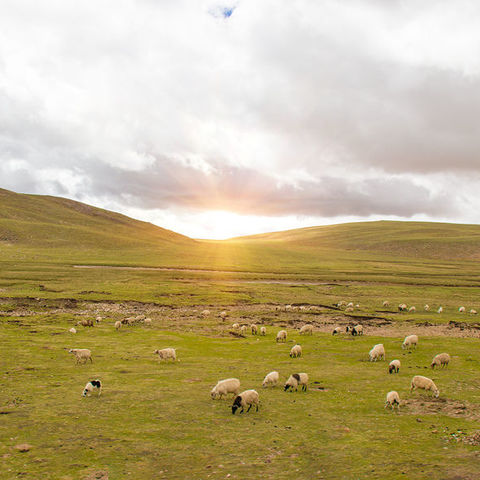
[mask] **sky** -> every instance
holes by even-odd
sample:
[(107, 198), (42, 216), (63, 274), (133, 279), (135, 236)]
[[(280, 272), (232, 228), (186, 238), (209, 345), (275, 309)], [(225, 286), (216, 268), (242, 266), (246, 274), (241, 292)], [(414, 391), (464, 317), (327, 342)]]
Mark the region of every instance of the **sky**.
[(92, 3), (69, 0), (2, 0), (0, 7), (0, 187), (20, 192), (63, 196), (129, 215), (196, 238), (221, 238), (316, 225), (380, 219), (448, 221), (480, 224), (480, 3), (475, 1), (389, 0), (228, 0), (98, 0)]

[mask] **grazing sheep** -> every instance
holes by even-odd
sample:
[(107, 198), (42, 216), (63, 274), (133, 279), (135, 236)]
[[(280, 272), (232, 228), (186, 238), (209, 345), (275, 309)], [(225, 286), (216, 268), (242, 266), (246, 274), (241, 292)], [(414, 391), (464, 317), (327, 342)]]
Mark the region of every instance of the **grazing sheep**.
[(252, 335), (257, 335), (258, 333), (258, 328), (256, 324), (251, 324), (251, 331)]
[(353, 302), (349, 302), (346, 306), (347, 308), (352, 307), (354, 306)]
[(395, 359), (390, 362), (388, 370), (390, 374), (394, 373), (398, 373), (401, 365), (401, 363), (399, 360)]
[(434, 357), (430, 366), (433, 370), (435, 366), (440, 367), (448, 367), (448, 365), (451, 359), (450, 355), (447, 353), (443, 353), (439, 354)]
[(276, 340), (277, 343), (283, 341), (281, 342), (286, 342), (287, 336), (287, 331), (285, 330), (281, 330), (277, 333)]
[(176, 350), (173, 348), (163, 348), (165, 349), (156, 350), (155, 349), (154, 354), (158, 354), (159, 358), (165, 360), (172, 359), (173, 362), (177, 361), (176, 360)]
[(406, 336), (402, 344), (402, 349), (410, 349), (411, 347), (415, 347), (415, 349), (416, 349), (418, 342), (418, 336), (416, 335), (408, 335), (410, 336)]
[(93, 327), (94, 325), (94, 323), (92, 319), (82, 319), (76, 324), (86, 327)]
[(293, 390), (298, 391), (298, 386), (301, 385), (302, 387), (302, 391), (306, 391), (307, 390), (308, 378), (308, 374), (304, 373), (299, 373), (297, 374), (292, 374), (287, 380), (284, 386), (284, 391), (286, 391), (290, 389), (293, 391)]
[(459, 312), (460, 313), (465, 313), (466, 310), (464, 306), (460, 306), (458, 310)]
[(223, 320), (225, 320), (228, 315), (226, 311), (222, 311), (221, 313), (220, 311), (219, 317)]
[(97, 316), (96, 318), (96, 322), (99, 323), (104, 319), (100, 316)]
[(290, 355), (291, 358), (296, 358), (301, 356), (302, 354), (302, 348), (301, 346), (297, 344), (291, 348)]
[(234, 330), (238, 330), (240, 327), (238, 323), (234, 323), (232, 326), (233, 331)]
[(77, 333), (77, 330), (73, 327), (69, 329), (69, 332), (74, 334)]
[(332, 333), (332, 335), (341, 334), (342, 332), (342, 328), (340, 326), (336, 326), (338, 327), (335, 327)]
[(354, 310), (353, 306), (351, 307), (347, 307), (344, 312), (347, 313), (352, 313)]
[(204, 318), (206, 318), (210, 315), (210, 311), (208, 310), (203, 310), (200, 315)]
[(411, 306), (408, 310), (410, 313), (414, 313), (416, 312), (416, 308), (415, 306)]
[(142, 314), (135, 316), (134, 319), (137, 323), (138, 322), (144, 321), (146, 317), (146, 315)]
[(299, 332), (301, 336), (302, 335), (313, 335), (313, 326), (310, 324), (306, 324), (301, 327)]
[(244, 413), (244, 409), (248, 404), (247, 414), (250, 410), (253, 404), (256, 406), (257, 413), (259, 408), (258, 404), (259, 402), (259, 397), (258, 393), (254, 390), (247, 390), (236, 396), (236, 397), (232, 406), (232, 414), (235, 414), (236, 410), (241, 407), (240, 413)]
[(275, 386), (279, 380), (279, 373), (276, 371), (272, 371), (266, 375), (261, 386), (265, 388), (270, 385)]
[(129, 318), (122, 319), (121, 322), (124, 325), (130, 325), (130, 326), (134, 324), (135, 322), (134, 318), (132, 317), (127, 317)]
[(346, 302), (342, 300), (343, 301), (339, 301), (336, 305), (339, 309), (340, 308), (346, 304)]
[(266, 334), (266, 327), (262, 326), (260, 329), (260, 335), (265, 336)]
[(473, 309), (471, 309), (469, 313), (473, 315), (476, 315), (477, 313), (477, 311)]
[(293, 309), (292, 305), (286, 305), (285, 307), (285, 311), (291, 311)]
[(398, 306), (398, 310), (401, 311), (406, 311), (407, 309), (407, 305), (403, 303), (404, 304), (399, 304)]
[(389, 305), (389, 301), (384, 301), (382, 305), (384, 306), (382, 307), (389, 307), (390, 303)]
[(364, 333), (363, 326), (359, 324), (352, 327), (351, 328), (352, 336), (364, 335), (362, 334)]
[(82, 363), (85, 364), (89, 360), (90, 360), (92, 364), (93, 362), (90, 349), (71, 349), (70, 348), (69, 353), (71, 353), (75, 356), (76, 360), (76, 364)]
[(235, 378), (231, 378), (219, 381), (211, 390), (211, 395), (212, 399), (216, 399), (217, 397), (222, 398), (222, 396), (232, 393), (237, 396), (240, 389), (240, 381)]
[(439, 398), (439, 391), (434, 382), (429, 378), (422, 376), (417, 375), (413, 377), (411, 384), (410, 392), (412, 393), (415, 389), (423, 389), (427, 391), (429, 390), (432, 391), (435, 398)]
[(426, 311), (429, 311), (430, 307), (427, 303), (424, 307), (425, 312)]
[(390, 391), (389, 393), (388, 391), (386, 398), (385, 407), (386, 409), (389, 405), (393, 411), (396, 404), (398, 410), (400, 403), (400, 399), (399, 394), (395, 391)]
[(145, 318), (143, 323), (145, 324), (143, 325), (151, 325), (152, 323), (152, 322), (151, 318)]
[(100, 380), (96, 379), (98, 380), (94, 380), (90, 381), (86, 384), (82, 394), (83, 397), (88, 396), (90, 396), (92, 392), (96, 389), (99, 397), (101, 395), (102, 387)]
[(116, 330), (118, 331), (121, 327), (122, 323), (121, 321), (116, 321), (114, 325)]
[(440, 306), (437, 311), (438, 314), (441, 314), (443, 312), (443, 308), (444, 307)]
[(377, 360), (381, 359), (385, 360), (385, 350), (383, 344), (377, 344), (370, 350), (369, 355), (369, 359), (371, 362), (374, 361), (376, 362)]
[(240, 328), (240, 332), (242, 335), (246, 335), (247, 331), (247, 327), (246, 325), (242, 325)]

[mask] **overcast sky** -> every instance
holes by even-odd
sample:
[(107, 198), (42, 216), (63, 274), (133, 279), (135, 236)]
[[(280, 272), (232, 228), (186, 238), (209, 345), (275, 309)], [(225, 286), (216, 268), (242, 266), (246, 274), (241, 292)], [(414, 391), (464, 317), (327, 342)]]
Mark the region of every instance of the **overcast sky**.
[(60, 195), (127, 214), (194, 237), (213, 238), (364, 219), (419, 219), (480, 223), (480, 1), (356, 0), (235, 0), (222, 2), (197, 0), (119, 0), (84, 2), (69, 0), (2, 0), (0, 4), (0, 187), (19, 192)]

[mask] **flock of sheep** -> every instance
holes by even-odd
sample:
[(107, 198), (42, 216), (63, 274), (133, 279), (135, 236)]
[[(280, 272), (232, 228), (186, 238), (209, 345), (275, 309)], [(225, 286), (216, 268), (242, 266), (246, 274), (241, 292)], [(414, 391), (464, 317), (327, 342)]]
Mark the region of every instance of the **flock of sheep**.
[[(259, 404), (259, 395), (257, 391), (251, 389), (240, 392), (240, 381), (236, 378), (221, 379), (210, 391), (212, 399), (222, 398), (233, 393), (232, 415), (239, 409), (242, 414), (247, 406), (247, 413), (254, 406), (258, 412)], [(439, 397), (439, 390), (432, 379), (419, 375), (412, 377), (410, 392), (419, 389), (432, 392), (435, 397)], [(306, 372), (290, 374), (284, 385), (284, 391), (298, 391), (299, 385), (306, 392), (309, 378)], [(265, 326), (259, 327), (255, 324), (241, 326), (236, 322), (232, 326), (233, 331), (245, 335), (249, 328), (252, 335), (266, 336), (267, 331)], [(72, 348), (68, 351), (74, 355), (77, 364), (93, 363), (91, 351), (87, 349)], [(147, 325), (151, 325), (151, 319), (142, 314), (135, 317), (131, 317), (115, 322), (114, 326), (117, 331), (124, 325), (131, 325), (142, 322)], [(360, 324), (343, 328), (338, 326), (333, 329), (332, 335), (349, 334), (355, 336), (364, 334), (364, 327)], [(374, 362), (385, 359), (385, 349), (383, 344), (377, 344), (369, 351), (369, 361)], [(154, 354), (158, 355), (161, 360), (177, 360), (176, 350), (172, 348), (155, 349)], [(430, 365), (432, 369), (436, 367), (447, 367), (450, 361), (450, 354), (442, 353), (435, 356)], [(102, 386), (101, 381), (97, 379), (88, 382), (84, 388), (82, 396), (89, 396), (95, 389), (100, 397)], [(277, 385), (280, 379), (279, 371), (272, 371), (265, 376), (261, 387), (273, 387)], [(389, 406), (393, 409), (400, 406), (400, 397), (397, 391), (389, 391), (386, 396), (385, 409)], [(418, 335), (407, 335), (402, 345), (402, 349), (418, 348)], [(395, 359), (389, 363), (388, 370), (390, 374), (400, 372), (401, 360)], [(302, 356), (302, 345), (296, 344), (290, 349), (290, 358), (297, 358)], [(313, 325), (305, 324), (299, 330), (299, 335), (313, 335)], [(287, 342), (287, 331), (282, 329), (276, 334), (276, 342)], [(408, 308), (405, 303), (398, 306), (399, 311), (415, 312), (415, 307)], [(77, 323), (88, 328), (93, 326), (93, 320), (85, 319)], [(353, 303), (339, 302), (336, 307), (345, 306), (345, 311), (353, 308)], [(210, 310), (205, 310), (200, 315), (206, 319), (210, 314)], [(218, 315), (223, 321), (229, 315), (224, 311)], [(294, 307), (287, 305), (284, 310), (289, 311)], [(463, 306), (457, 310), (462, 313), (466, 312)], [(390, 302), (384, 301), (383, 306), (388, 307)], [(101, 322), (103, 317), (97, 317), (96, 322)], [(441, 305), (437, 311), (441, 314), (443, 310)], [(75, 333), (77, 332), (73, 326), (69, 331)], [(470, 314), (476, 314), (476, 310), (471, 309)], [(425, 305), (425, 310), (429, 309), (429, 305)]]

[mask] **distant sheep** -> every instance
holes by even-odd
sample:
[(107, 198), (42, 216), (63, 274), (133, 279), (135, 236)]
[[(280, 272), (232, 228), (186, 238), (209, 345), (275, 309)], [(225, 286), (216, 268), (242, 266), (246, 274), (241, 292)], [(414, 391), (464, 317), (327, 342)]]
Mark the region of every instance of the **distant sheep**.
[(354, 310), (353, 305), (352, 307), (348, 307), (345, 309), (345, 313), (352, 313)]
[(430, 309), (430, 307), (427, 303), (424, 307), (425, 312), (426, 311), (429, 311)]
[(464, 306), (460, 306), (458, 309), (459, 313), (465, 313), (466, 310)]
[(90, 349), (71, 349), (70, 348), (69, 353), (71, 353), (75, 356), (76, 360), (76, 364), (83, 363), (84, 365), (89, 359), (92, 364), (93, 362)]
[(343, 301), (339, 301), (336, 305), (339, 309), (340, 308), (346, 304), (346, 302), (342, 300)]
[(477, 313), (477, 311), (473, 309), (471, 309), (469, 313), (473, 315), (476, 315)]
[(265, 336), (267, 332), (265, 325), (264, 327), (263, 325), (260, 329), (260, 334), (261, 336)]
[(385, 360), (385, 350), (383, 344), (377, 344), (370, 350), (369, 355), (369, 359), (371, 362), (376, 361), (381, 359)]
[(385, 300), (382, 305), (384, 306), (382, 307), (389, 307), (390, 303), (389, 305), (389, 301)]
[(411, 306), (408, 310), (410, 313), (414, 313), (416, 312), (416, 308), (415, 306)]
[(259, 397), (258, 393), (254, 390), (247, 390), (236, 396), (236, 397), (232, 406), (232, 414), (234, 414), (238, 408), (241, 408), (240, 413), (243, 413), (246, 406), (248, 406), (247, 413), (248, 413), (253, 405), (257, 406), (256, 407), (256, 411), (258, 412), (259, 406)]
[(172, 359), (173, 362), (175, 362), (177, 357), (176, 356), (176, 350), (173, 348), (165, 348), (163, 349), (156, 350), (155, 349), (154, 354), (158, 354), (158, 355), (161, 360), (165, 360)]
[(114, 325), (116, 330), (118, 331), (121, 327), (122, 326), (122, 322), (120, 321), (116, 321)]
[(276, 342), (286, 342), (287, 336), (287, 331), (285, 330), (280, 330), (277, 334), (276, 338)]
[(73, 327), (69, 329), (69, 332), (74, 334), (77, 333), (77, 330)]
[(86, 327), (93, 327), (94, 325), (94, 323), (92, 319), (82, 319), (76, 324)]
[(82, 395), (83, 397), (88, 396), (90, 396), (93, 391), (96, 390), (99, 396), (101, 395), (102, 387), (100, 380), (96, 379), (98, 380), (93, 380), (88, 382), (85, 386)]
[(268, 386), (274, 386), (278, 383), (279, 379), (279, 374), (277, 371), (273, 371), (269, 373), (268, 373), (265, 377), (262, 384), (262, 387), (266, 388)]
[(440, 306), (437, 311), (438, 314), (441, 314), (443, 312), (443, 308), (444, 307)]
[(302, 335), (313, 335), (313, 326), (310, 324), (304, 324), (300, 329), (299, 334)]
[(416, 389), (422, 389), (426, 391), (432, 391), (435, 398), (439, 398), (439, 391), (434, 382), (429, 378), (422, 376), (414, 376), (411, 382), (411, 387), (410, 391), (411, 393)]
[(232, 326), (233, 331), (234, 330), (238, 330), (240, 327), (238, 323), (234, 323)]
[(210, 315), (210, 311), (208, 310), (203, 310), (200, 315), (204, 318), (206, 318)]
[(402, 344), (402, 349), (409, 349), (412, 347), (416, 348), (418, 343), (418, 336), (416, 335), (408, 335), (410, 336), (406, 336)]
[(448, 367), (448, 365), (451, 359), (450, 355), (447, 353), (443, 353), (439, 354), (434, 357), (430, 366), (433, 370), (435, 366), (440, 367)]
[(240, 328), (240, 332), (242, 335), (246, 335), (247, 331), (247, 327), (246, 325), (242, 325)]
[(346, 308), (350, 308), (354, 306), (353, 302), (349, 302), (346, 306)]
[(403, 303), (404, 304), (399, 304), (398, 306), (398, 310), (401, 311), (406, 311), (407, 309), (407, 305)]
[(301, 385), (302, 387), (302, 391), (306, 391), (307, 390), (308, 378), (308, 374), (304, 373), (299, 373), (297, 374), (292, 374), (287, 380), (284, 386), (284, 391), (288, 391), (290, 388), (293, 392), (293, 390), (298, 391), (298, 386)]
[(342, 332), (342, 327), (338, 326), (336, 327), (335, 327), (332, 333), (332, 335), (334, 335), (341, 334)]
[(223, 320), (225, 320), (228, 315), (226, 311), (222, 311), (221, 313), (220, 311), (219, 317)]
[(392, 410), (393, 410), (396, 405), (398, 410), (400, 403), (400, 399), (399, 394), (395, 391), (390, 391), (389, 393), (388, 391), (386, 398), (385, 407), (386, 409), (389, 405), (390, 406)]
[(153, 323), (152, 322), (151, 318), (145, 318), (143, 323), (145, 323), (143, 324), (149, 326)]
[(364, 331), (363, 328), (363, 326), (359, 324), (352, 327), (351, 331), (352, 335), (352, 336), (356, 336), (363, 335)]
[(96, 318), (96, 322), (98, 323), (102, 323), (100, 322), (104, 319), (100, 316), (97, 316)]
[(252, 335), (257, 335), (258, 333), (258, 328), (256, 324), (251, 324), (251, 331)]
[(301, 357), (302, 353), (302, 348), (301, 346), (297, 344), (298, 345), (293, 346), (290, 351), (290, 357), (293, 358)]
[(211, 394), (212, 399), (221, 398), (225, 395), (232, 393), (237, 396), (240, 389), (240, 381), (236, 378), (231, 378), (219, 381), (212, 389)]
[(388, 370), (390, 374), (394, 373), (398, 373), (401, 365), (401, 363), (399, 360), (395, 359), (396, 360), (392, 360), (389, 365)]

